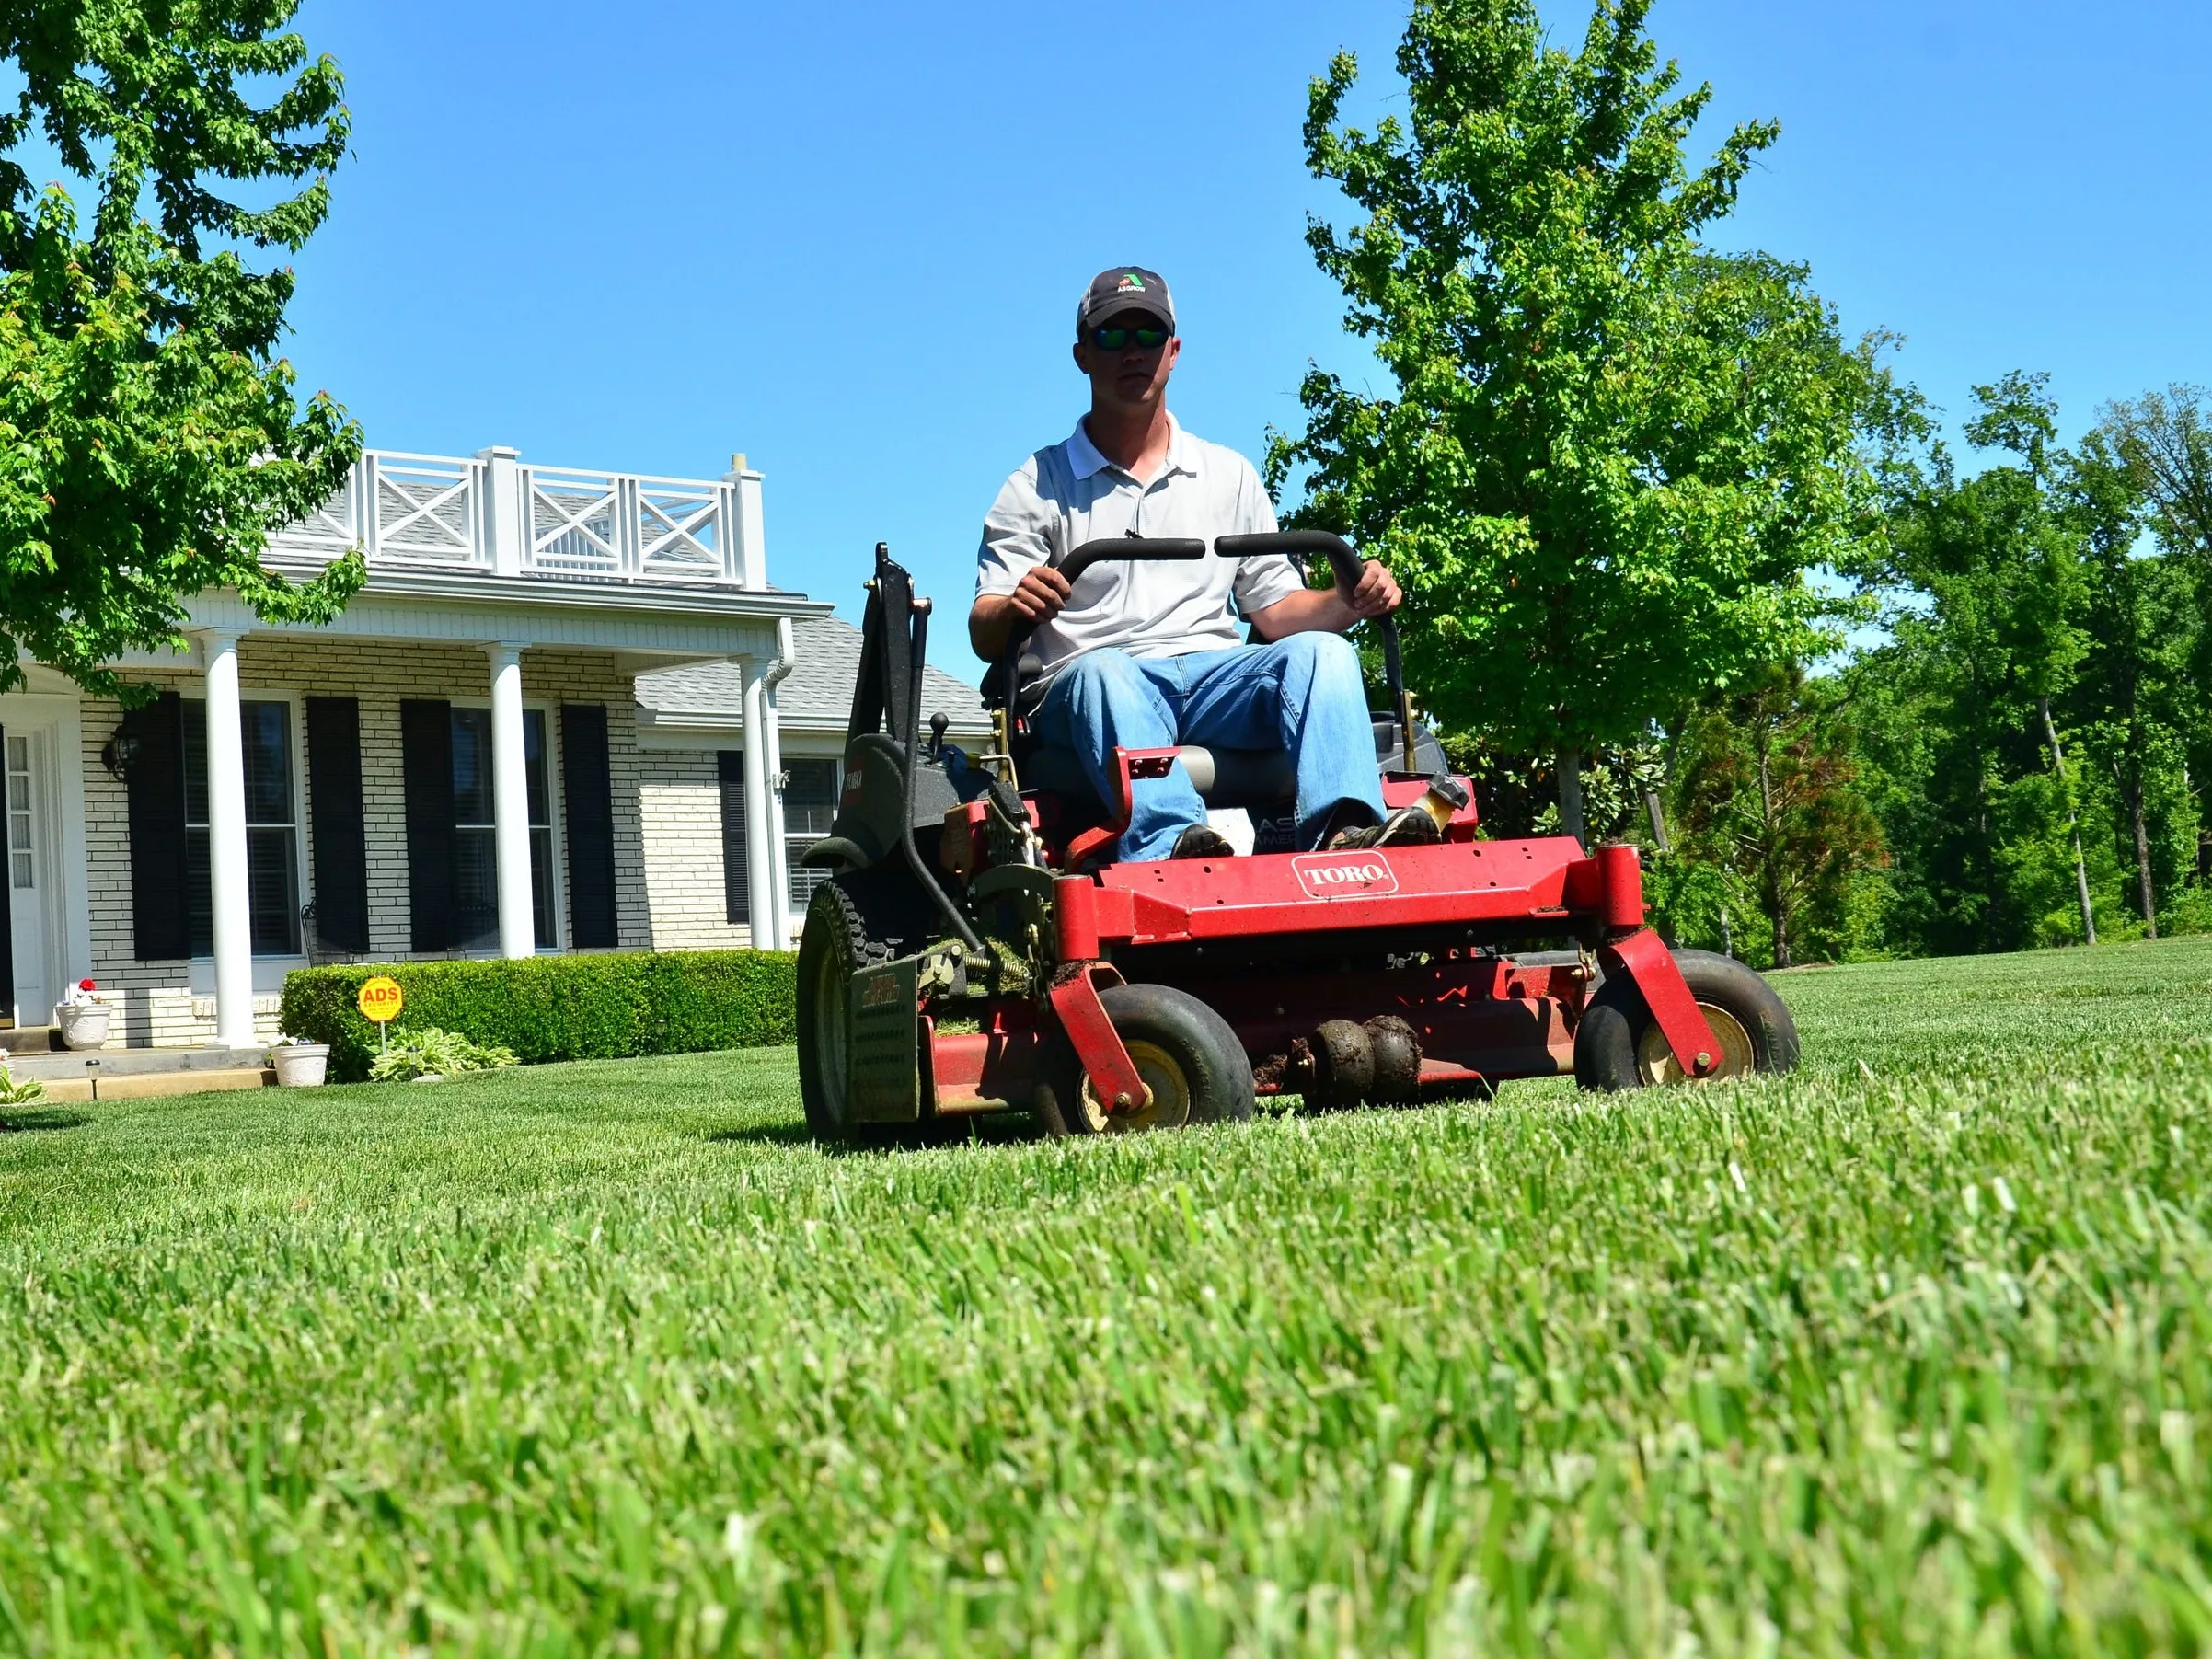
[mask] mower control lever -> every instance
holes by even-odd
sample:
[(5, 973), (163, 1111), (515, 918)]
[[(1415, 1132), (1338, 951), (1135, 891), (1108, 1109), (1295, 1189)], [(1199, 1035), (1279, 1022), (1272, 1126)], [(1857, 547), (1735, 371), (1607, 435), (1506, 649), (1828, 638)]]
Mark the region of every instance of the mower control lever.
[[(1227, 536), (1215, 537), (1215, 551), (1220, 558), (1239, 559), (1275, 552), (1296, 559), (1320, 554), (1329, 560), (1338, 591), (1348, 600), (1364, 574), (1365, 562), (1343, 538), (1325, 531), (1292, 531)], [(1419, 771), (1409, 694), (1404, 680), (1396, 616), (1387, 614), (1374, 620), (1384, 658), (1385, 680), (1400, 729), (1403, 768), (1409, 772)]]
[(1075, 548), (1053, 565), (1071, 584), (1095, 564), (1113, 560), (1191, 560), (1204, 558), (1207, 549), (1203, 540), (1189, 538), (1147, 538), (1127, 536), (1093, 539)]
[(1215, 538), (1215, 550), (1221, 557), (1237, 559), (1276, 552), (1295, 559), (1318, 555), (1327, 558), (1337, 585), (1348, 597), (1362, 578), (1365, 562), (1343, 538), (1330, 533), (1314, 531), (1283, 531), (1272, 533), (1226, 536)]
[[(1047, 561), (1047, 568), (1058, 570), (1071, 585), (1096, 564), (1112, 560), (1161, 561), (1200, 559), (1207, 554), (1204, 541), (1193, 538), (1146, 538), (1133, 536), (1095, 538)], [(1002, 695), (1010, 715), (1018, 701), (1022, 683), (1023, 649), (1029, 635), (1009, 637), (1001, 663), (992, 671), (1001, 683), (995, 692), (991, 679), (985, 681), (986, 699)]]

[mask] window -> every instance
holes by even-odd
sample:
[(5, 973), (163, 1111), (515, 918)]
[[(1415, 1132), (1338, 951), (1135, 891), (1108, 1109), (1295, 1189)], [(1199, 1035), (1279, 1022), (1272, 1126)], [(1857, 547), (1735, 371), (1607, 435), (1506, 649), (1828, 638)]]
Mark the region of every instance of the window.
[(838, 763), (826, 759), (798, 759), (788, 764), (788, 782), (783, 793), (786, 862), (789, 873), (789, 898), (793, 907), (803, 908), (829, 872), (824, 870), (801, 868), (801, 858), (814, 844), (830, 833), (836, 814), (838, 799)]
[[(492, 714), (489, 709), (455, 707), (451, 709), (454, 813), (455, 947), (464, 950), (497, 949), (499, 941), (497, 862), (494, 810)], [(546, 721), (543, 710), (528, 709), (523, 714), (535, 940), (539, 949), (559, 945), (550, 791), (547, 759)]]
[(28, 737), (12, 735), (6, 739), (6, 786), (10, 876), (10, 885), (18, 891), (34, 888), (31, 780)]
[[(251, 950), (258, 955), (288, 955), (300, 953), (299, 831), (294, 778), (291, 709), (287, 702), (246, 700), (240, 706), (244, 752), (248, 864)], [(213, 940), (205, 703), (188, 699), (182, 707), (186, 838), (187, 842), (186, 907), (190, 950), (196, 956), (213, 955)]]

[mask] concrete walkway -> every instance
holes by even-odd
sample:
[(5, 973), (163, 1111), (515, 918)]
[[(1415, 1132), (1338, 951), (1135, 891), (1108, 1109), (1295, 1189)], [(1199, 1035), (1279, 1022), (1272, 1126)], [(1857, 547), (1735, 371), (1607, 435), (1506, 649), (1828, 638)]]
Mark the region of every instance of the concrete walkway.
[(109, 1048), (73, 1052), (64, 1048), (52, 1030), (33, 1028), (0, 1032), (0, 1042), (10, 1074), (19, 1081), (35, 1077), (45, 1087), (41, 1100), (62, 1102), (132, 1099), (274, 1086), (275, 1071), (264, 1065), (264, 1051), (258, 1048)]

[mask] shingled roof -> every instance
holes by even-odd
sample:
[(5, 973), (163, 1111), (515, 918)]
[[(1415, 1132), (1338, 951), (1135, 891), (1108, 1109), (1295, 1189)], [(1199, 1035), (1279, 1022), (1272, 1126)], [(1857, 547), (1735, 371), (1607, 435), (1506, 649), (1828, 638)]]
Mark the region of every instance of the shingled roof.
[[(843, 728), (848, 718), (860, 660), (862, 636), (858, 627), (834, 616), (794, 621), (795, 666), (776, 692), (779, 717), (785, 727)], [(636, 681), (638, 703), (649, 720), (742, 723), (742, 675), (731, 662), (707, 662), (639, 674)], [(923, 714), (945, 713), (957, 734), (984, 733), (989, 730), (976, 686), (929, 666), (924, 674)]]

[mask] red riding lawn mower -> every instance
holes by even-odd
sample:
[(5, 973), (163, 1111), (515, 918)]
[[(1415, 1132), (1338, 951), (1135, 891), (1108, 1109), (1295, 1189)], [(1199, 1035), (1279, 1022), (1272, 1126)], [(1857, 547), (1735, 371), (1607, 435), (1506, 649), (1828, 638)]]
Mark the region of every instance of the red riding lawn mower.
[[(923, 737), (919, 702), (930, 603), (879, 546), (835, 826), (803, 862), (835, 871), (812, 894), (800, 947), (798, 1014), (802, 1095), (810, 1130), (827, 1144), (972, 1114), (1029, 1110), (1051, 1135), (1105, 1135), (1249, 1118), (1259, 1095), (1295, 1095), (1318, 1110), (1489, 1094), (1502, 1080), (1573, 1074), (1584, 1088), (1616, 1089), (1790, 1070), (1799, 1053), (1792, 1018), (1761, 976), (1729, 958), (1668, 948), (1645, 924), (1638, 853), (1624, 844), (1586, 852), (1574, 838), (1481, 839), (1469, 781), (1449, 775), (1434, 738), (1411, 718), (1393, 618), (1377, 623), (1392, 709), (1374, 721), (1383, 795), (1390, 808), (1421, 803), (1440, 821), (1441, 844), (1334, 851), (1296, 849), (1289, 755), (1201, 749), (1116, 750), (1117, 801), (1100, 802), (1072, 754), (1042, 747), (1022, 715), (1035, 664), (1018, 642), (985, 682), (999, 743), (980, 764), (945, 743), (941, 713)], [(1138, 782), (1181, 765), (1210, 808), (1243, 807), (1256, 827), (1250, 856), (1120, 864), (1108, 861)], [(1363, 565), (1333, 535), (1220, 537), (1216, 556), (1321, 555), (1348, 593)], [(1205, 558), (1204, 542), (1130, 539), (1087, 543), (1059, 565), (1073, 585), (1101, 561)]]

